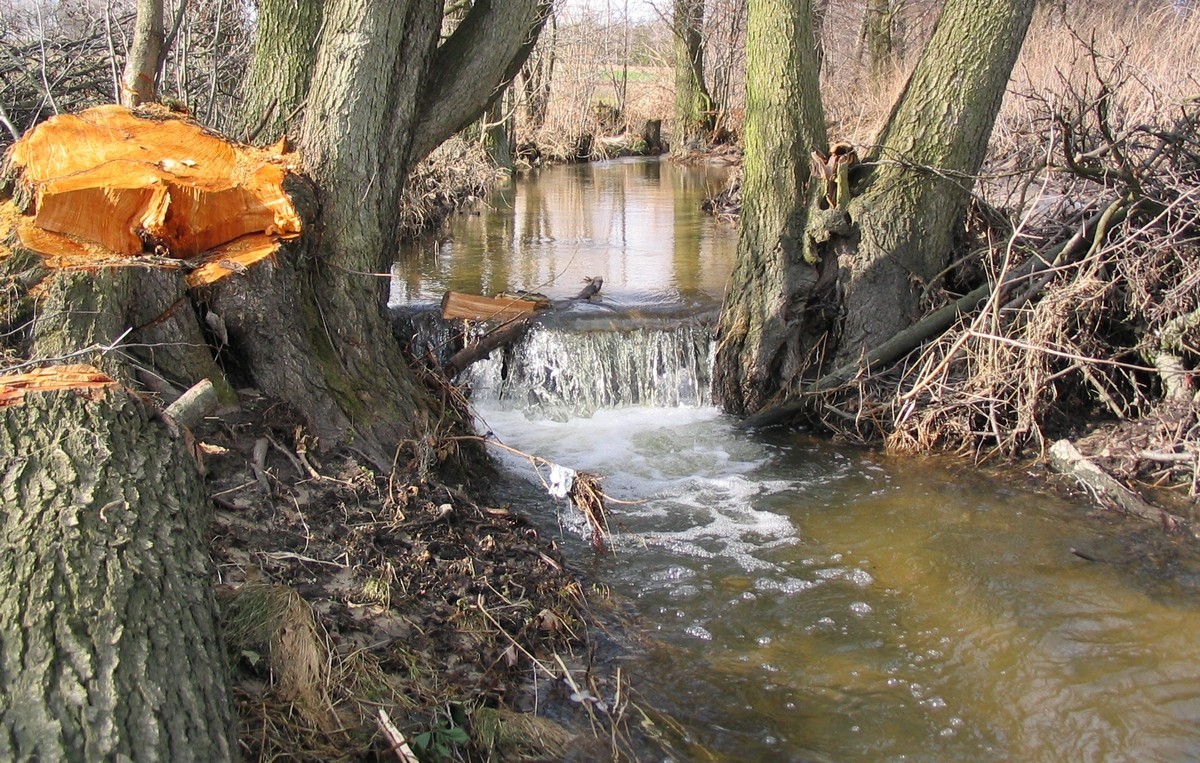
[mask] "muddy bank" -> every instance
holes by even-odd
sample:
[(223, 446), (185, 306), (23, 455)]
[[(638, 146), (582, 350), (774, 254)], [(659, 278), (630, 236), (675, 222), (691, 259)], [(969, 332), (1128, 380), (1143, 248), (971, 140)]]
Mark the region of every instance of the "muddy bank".
[(381, 711), (421, 759), (506, 760), (631, 759), (668, 749), (666, 725), (659, 733), (651, 709), (640, 707), (614, 659), (620, 652), (619, 612), (605, 591), (575, 577), (555, 542), (511, 510), (480, 503), (460, 489), (420, 477), (404, 463), (386, 475), (364, 467), (351, 451), (319, 456), (299, 420), (265, 397), (249, 396), (240, 410), (208, 419), (196, 434), (216, 515), (212, 535), (224, 635), (234, 672), (241, 751), (247, 759), (355, 760), (386, 756), (396, 737), (381, 719)]

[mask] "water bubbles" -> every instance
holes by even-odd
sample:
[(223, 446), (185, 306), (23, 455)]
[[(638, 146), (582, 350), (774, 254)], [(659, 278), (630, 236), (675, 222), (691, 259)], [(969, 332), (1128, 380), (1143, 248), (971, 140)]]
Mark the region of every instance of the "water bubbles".
[(711, 641), (713, 637), (711, 632), (699, 624), (693, 624), (685, 629), (686, 634), (695, 638), (707, 641)]
[(863, 616), (870, 614), (875, 610), (867, 603), (859, 601), (850, 604), (849, 607), (850, 611), (856, 615)]
[(772, 637), (763, 635), (757, 638), (756, 642), (759, 646), (764, 647), (769, 646), (772, 642)]
[(695, 575), (694, 571), (683, 566), (679, 565), (673, 565), (661, 570), (650, 573), (650, 579), (657, 581), (669, 581), (689, 579)]

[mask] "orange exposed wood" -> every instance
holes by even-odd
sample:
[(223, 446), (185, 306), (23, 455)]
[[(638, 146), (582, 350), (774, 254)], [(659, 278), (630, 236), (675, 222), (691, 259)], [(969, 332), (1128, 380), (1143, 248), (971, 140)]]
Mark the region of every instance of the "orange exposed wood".
[(39, 368), (24, 374), (0, 376), (0, 408), (21, 404), (27, 391), (51, 391), (69, 389), (82, 391), (90, 395), (95, 395), (99, 391), (115, 385), (116, 381), (92, 366), (84, 365), (64, 365)]
[[(282, 153), (283, 143), (263, 149), (235, 144), (166, 112), (133, 111), (117, 106), (100, 106), (77, 114), (53, 117), (12, 146), (6, 163), (30, 202), (18, 231), (23, 245), (48, 257), (50, 266), (83, 264), (91, 256), (93, 265), (107, 264), (99, 250), (126, 257), (148, 254), (189, 259), (211, 252), (249, 235), (259, 235), (254, 248), (262, 250), (266, 236), (273, 242), (299, 235), (302, 221), (281, 185), (291, 168), (291, 158)], [(204, 283), (217, 279), (211, 274)]]
[(546, 304), (513, 297), (487, 297), (450, 291), (442, 299), (442, 315), (444, 319), (488, 320), (505, 322), (529, 316), (544, 308)]
[(264, 233), (248, 234), (220, 247), (207, 254), (202, 264), (186, 278), (189, 287), (195, 287), (209, 285), (218, 281), (231, 273), (240, 273), (266, 259), (273, 257), (279, 247), (275, 238)]

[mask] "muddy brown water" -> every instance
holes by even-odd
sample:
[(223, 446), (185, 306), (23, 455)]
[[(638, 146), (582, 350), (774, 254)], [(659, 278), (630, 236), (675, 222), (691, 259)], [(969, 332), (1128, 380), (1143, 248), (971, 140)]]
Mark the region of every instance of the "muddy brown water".
[(1175, 761), (1200, 759), (1200, 577), (1190, 561), (1154, 576), (1125, 540), (1133, 525), (1092, 517), (1090, 506), (1035, 489), (1021, 472), (999, 477), (947, 459), (896, 458), (838, 446), (798, 432), (742, 432), (709, 405), (707, 359), (711, 349), (688, 318), (717, 306), (733, 260), (737, 232), (698, 213), (699, 199), (723, 183), (723, 169), (679, 168), (663, 161), (624, 160), (592, 165), (552, 168), (499, 189), (483, 213), (456, 218), (449, 237), (408, 254), (393, 293), (398, 302), (435, 301), (446, 287), (483, 293), (524, 288), (558, 298), (577, 292), (582, 276), (604, 275), (603, 301), (582, 306), (471, 372), (480, 425), (513, 446), (571, 468), (601, 473), (608, 494), (642, 503), (615, 507), (614, 555), (594, 558), (581, 520), (540, 491), (539, 478), (521, 458), (506, 460), (526, 510), (564, 540), (591, 581), (610, 586), (634, 603), (647, 639), (623, 664), (646, 701), (674, 715), (693, 744), (684, 759), (757, 760), (904, 761)]

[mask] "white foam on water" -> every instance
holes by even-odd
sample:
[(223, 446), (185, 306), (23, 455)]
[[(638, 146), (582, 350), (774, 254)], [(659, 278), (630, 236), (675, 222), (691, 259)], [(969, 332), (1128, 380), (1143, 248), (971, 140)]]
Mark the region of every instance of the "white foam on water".
[[(635, 407), (599, 410), (589, 417), (560, 421), (532, 418), (520, 411), (484, 407), (480, 412), (481, 430), (494, 432), (505, 445), (569, 468), (601, 474), (603, 492), (619, 500), (639, 502), (631, 505), (610, 503), (616, 524), (611, 541), (617, 550), (653, 545), (687, 557), (729, 559), (745, 570), (774, 569), (774, 565), (755, 556), (763, 550), (799, 541), (799, 531), (785, 515), (756, 507), (762, 497), (797, 488), (788, 480), (759, 480), (754, 473), (771, 458), (766, 447), (734, 429), (729, 419), (712, 408)], [(504, 451), (502, 457), (512, 470), (539, 485), (546, 476), (546, 468), (540, 478), (526, 459)], [(590, 538), (590, 531), (575, 510), (561, 512), (564, 525)]]

